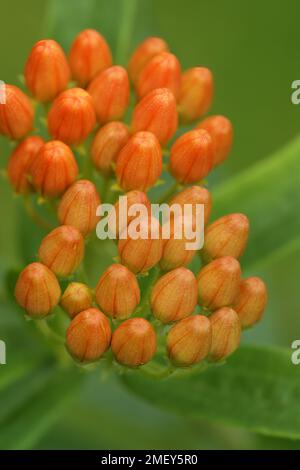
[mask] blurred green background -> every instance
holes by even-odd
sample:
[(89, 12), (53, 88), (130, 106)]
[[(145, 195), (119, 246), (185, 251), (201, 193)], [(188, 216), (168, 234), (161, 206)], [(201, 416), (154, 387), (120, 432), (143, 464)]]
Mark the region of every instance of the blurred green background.
[[(0, 36), (0, 79), (17, 85), (26, 58), (34, 42), (46, 36), (55, 37), (67, 51), (73, 37), (82, 28), (93, 27), (106, 36), (114, 51), (126, 56), (128, 44), (131, 49), (148, 35), (158, 35), (164, 37), (185, 68), (199, 64), (211, 67), (215, 77), (215, 97), (212, 112), (224, 113), (232, 119), (235, 131), (235, 142), (233, 152), (225, 165), (217, 170), (210, 180), (212, 190), (240, 172), (244, 172), (284, 145), (299, 133), (300, 106), (291, 105), (291, 82), (300, 78), (299, 45), (300, 34), (299, 23), (300, 5), (298, 0), (275, 1), (203, 0), (138, 0), (134, 18), (129, 14), (135, 0), (86, 0), (0, 0), (1, 21)], [(25, 324), (20, 311), (15, 308), (9, 292), (12, 286), (13, 271), (34, 258), (41, 234), (33, 230), (22, 208), (19, 198), (14, 196), (6, 180), (2, 177), (0, 187), (0, 210), (1, 218), (0, 239), (1, 267), (0, 339), (7, 341), (7, 366), (0, 366), (0, 400), (1, 448), (103, 449), (134, 448), (174, 449), (179, 448), (227, 449), (300, 448), (299, 441), (267, 437), (230, 426), (213, 424), (195, 419), (179, 417), (161, 410), (132, 395), (113, 378), (102, 381), (94, 374), (69, 401), (69, 389), (61, 401), (64, 390), (58, 387), (59, 377), (52, 375), (52, 363), (46, 352), (49, 346), (30, 325)], [(258, 264), (254, 272), (265, 277), (269, 289), (270, 300), (265, 318), (259, 326), (245, 335), (246, 342), (278, 345), (289, 348), (293, 340), (300, 337), (299, 292), (299, 280), (300, 244), (292, 236), (291, 245)], [(0, 138), (1, 168), (4, 168), (9, 151), (9, 144)], [(299, 219), (299, 191), (297, 200), (293, 200), (294, 219)], [(129, 43), (120, 42), (120, 31), (126, 31)], [(274, 236), (271, 226), (264, 243)], [(288, 234), (290, 228), (288, 224), (284, 229)]]

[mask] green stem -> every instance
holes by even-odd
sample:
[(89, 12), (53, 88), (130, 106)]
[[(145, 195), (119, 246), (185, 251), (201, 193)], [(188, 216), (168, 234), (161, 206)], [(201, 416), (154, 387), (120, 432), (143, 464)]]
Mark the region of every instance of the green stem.
[(159, 267), (155, 267), (156, 270), (151, 279), (148, 283), (146, 288), (143, 293), (142, 298), (137, 310), (139, 315), (142, 316), (144, 315), (147, 309), (149, 309), (150, 305), (150, 295), (154, 284), (160, 275), (161, 274), (161, 270)]
[(28, 197), (24, 197), (24, 206), (27, 213), (36, 225), (43, 229), (48, 231), (53, 229), (52, 225), (41, 217), (36, 210), (36, 209), (32, 203), (30, 196), (26, 196)]
[(116, 49), (116, 64), (125, 64), (127, 60), (130, 47), (131, 39), (133, 35), (134, 19), (136, 14), (137, 6), (137, 0), (122, 0), (122, 20), (120, 25), (119, 32)]
[(179, 187), (179, 184), (176, 180), (166, 191), (161, 197), (158, 201), (158, 204), (160, 204), (164, 203), (169, 200), (172, 195), (177, 191)]
[(56, 343), (63, 344), (65, 343), (65, 339), (58, 334), (54, 331), (52, 329), (49, 325), (46, 320), (37, 320), (35, 323), (37, 327), (43, 334), (47, 339), (55, 341)]

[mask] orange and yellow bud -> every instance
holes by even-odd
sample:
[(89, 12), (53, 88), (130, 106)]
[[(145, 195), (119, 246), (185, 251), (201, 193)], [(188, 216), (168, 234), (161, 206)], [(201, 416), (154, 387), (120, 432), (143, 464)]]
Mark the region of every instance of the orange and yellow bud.
[(163, 52), (168, 51), (168, 47), (165, 41), (158, 37), (150, 37), (145, 40), (136, 48), (131, 57), (128, 66), (129, 75), (133, 83), (137, 84), (139, 76), (142, 70), (151, 59), (155, 56)]
[(241, 330), (241, 326), (239, 318), (236, 312), (231, 308), (227, 307), (223, 307), (212, 314), (209, 318), (211, 323), (212, 333), (212, 340), (210, 352), (210, 358), (214, 361), (219, 361), (224, 359), (234, 352), (238, 347), (240, 343)]
[(0, 105), (0, 134), (4, 135), (13, 140), (17, 140), (22, 138), (32, 130), (34, 117), (34, 111), (30, 101), (26, 95), (17, 87), (5, 84), (4, 87), (5, 99), (5, 103)]
[(60, 286), (54, 274), (47, 267), (40, 263), (35, 262), (28, 265), (20, 274), (15, 287), (15, 296), (19, 305), (27, 311), (27, 314), (33, 318), (42, 318), (50, 314), (55, 306), (58, 304), (61, 294)]
[(193, 214), (196, 215), (196, 204), (204, 204), (204, 223), (207, 224), (211, 213), (212, 202), (210, 193), (205, 187), (199, 186), (192, 186), (183, 190), (178, 193), (169, 201), (169, 205), (176, 204), (180, 205), (183, 208), (185, 204), (193, 204)]
[(227, 157), (230, 152), (232, 146), (233, 136), (233, 130), (232, 125), (230, 120), (224, 116), (220, 115), (215, 115), (207, 118), (198, 124), (197, 128), (206, 130), (211, 136), (213, 141), (214, 147), (214, 165), (217, 165), (223, 162)]
[(162, 257), (160, 263), (161, 268), (166, 271), (178, 268), (183, 266), (187, 266), (193, 259), (197, 251), (186, 248), (186, 244), (192, 241), (187, 239), (183, 234), (182, 238), (175, 238), (171, 231), (170, 238), (164, 240)]
[(109, 47), (103, 36), (95, 30), (91, 29), (85, 29), (78, 34), (72, 44), (70, 52), (69, 59), (73, 79), (77, 81), (82, 86), (86, 86), (96, 75), (112, 65), (112, 55)]
[(209, 353), (211, 345), (212, 335), (211, 325), (209, 319), (203, 315), (194, 315), (180, 321), (172, 327), (168, 334), (167, 343), (168, 354), (172, 362), (179, 366), (183, 366), (184, 367), (193, 365), (204, 359)]
[[(122, 232), (138, 215), (129, 215), (130, 208), (136, 204), (141, 204), (147, 209), (147, 213), (150, 217), (151, 211), (151, 205), (150, 201), (145, 193), (141, 191), (136, 190), (132, 190), (125, 194), (126, 199), (127, 203), (127, 213), (121, 218), (120, 209), (120, 205), (118, 200), (114, 206), (114, 213), (116, 217), (116, 232), (117, 238)], [(127, 215), (127, 218), (125, 218), (125, 215)]]
[(104, 314), (95, 308), (90, 308), (81, 312), (73, 318), (66, 332), (66, 346), (73, 358), (80, 362), (90, 362), (98, 360), (109, 348), (111, 340), (111, 330), (109, 321)]
[(213, 76), (210, 70), (205, 67), (194, 67), (189, 69), (182, 74), (181, 87), (178, 101), (180, 118), (185, 122), (190, 122), (199, 118), (207, 112), (211, 105), (213, 97)]
[(38, 101), (45, 102), (51, 101), (61, 92), (65, 90), (70, 79), (70, 70), (67, 59), (60, 45), (55, 40), (41, 40), (34, 45), (27, 60), (24, 73), (25, 77), (26, 85), (32, 94)]
[(241, 322), (243, 328), (251, 327), (261, 319), (267, 303), (267, 289), (265, 283), (258, 277), (250, 277), (241, 281), (240, 286), (239, 292), (233, 303), (233, 308), (237, 313)]
[(91, 289), (86, 285), (82, 283), (76, 282), (71, 282), (67, 287), (63, 294), (61, 299), (60, 304), (65, 311), (66, 311), (70, 318), (74, 317), (79, 313), (93, 306), (93, 295)]
[(80, 232), (75, 227), (63, 225), (54, 229), (46, 236), (42, 240), (38, 253), (40, 261), (53, 271), (57, 276), (66, 277), (73, 273), (79, 267), (84, 255), (84, 240)]
[(154, 329), (148, 321), (142, 318), (133, 318), (125, 321), (114, 331), (112, 339), (111, 347), (116, 360), (120, 363), (127, 366), (136, 367), (144, 364), (150, 361), (156, 352), (156, 335)]

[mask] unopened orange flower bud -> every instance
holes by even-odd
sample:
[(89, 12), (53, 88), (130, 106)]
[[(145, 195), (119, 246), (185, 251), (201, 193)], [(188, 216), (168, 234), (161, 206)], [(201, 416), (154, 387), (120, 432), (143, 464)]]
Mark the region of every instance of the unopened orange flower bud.
[(240, 286), (239, 292), (233, 304), (233, 308), (237, 313), (241, 322), (242, 326), (246, 328), (251, 326), (258, 322), (261, 318), (265, 309), (267, 302), (267, 291), (265, 283), (258, 277), (250, 277), (241, 281)]
[(111, 330), (109, 321), (102, 312), (95, 308), (90, 308), (81, 312), (73, 318), (66, 332), (66, 346), (72, 357), (80, 362), (89, 362), (98, 360), (109, 348), (111, 340)]
[(209, 109), (211, 105), (213, 96), (213, 77), (211, 71), (205, 67), (195, 67), (188, 70), (182, 74), (181, 86), (178, 103), (179, 103), (179, 112), (181, 119), (185, 122), (190, 122), (204, 115)]
[(158, 280), (153, 289), (151, 295), (151, 308), (155, 317), (164, 323), (181, 320), (191, 314), (192, 314), (197, 304), (197, 300), (198, 292), (196, 279), (193, 272), (183, 267), (172, 270), (164, 275)]
[(119, 264), (113, 264), (107, 269), (100, 278), (96, 288), (96, 300), (101, 309), (110, 316), (114, 318), (122, 319), (130, 317), (134, 310), (140, 302), (140, 291), (138, 283), (134, 274), (125, 267)]
[(96, 121), (96, 116), (91, 96), (84, 90), (79, 88), (73, 88), (63, 92), (55, 99), (48, 115), (48, 129), (53, 138), (60, 140), (70, 145), (76, 145), (84, 141), (94, 128)]
[(208, 221), (210, 216), (212, 203), (210, 192), (205, 188), (201, 186), (192, 186), (183, 190), (178, 193), (170, 200), (169, 205), (175, 204), (179, 204), (183, 208), (185, 204), (193, 204), (193, 214), (197, 215), (196, 214), (196, 204), (204, 204), (204, 219), (205, 225)]
[(95, 229), (99, 218), (96, 214), (97, 207), (100, 205), (101, 201), (95, 185), (90, 180), (80, 180), (72, 184), (64, 194), (60, 202), (58, 209), (58, 217), (60, 224), (66, 225), (70, 225), (77, 228), (83, 236), (85, 236)]
[(53, 40), (41, 40), (34, 45), (27, 60), (24, 73), (26, 84), (31, 93), (38, 101), (45, 102), (51, 101), (62, 91), (66, 88), (70, 78), (70, 69), (65, 55), (59, 44)]
[(162, 88), (166, 88), (170, 90), (177, 99), (179, 93), (181, 77), (181, 68), (178, 59), (172, 54), (168, 52), (162, 52), (151, 59), (140, 72), (136, 87), (137, 95), (141, 98), (154, 89)]
[(133, 318), (125, 321), (117, 328), (113, 334), (111, 347), (116, 360), (123, 365), (135, 367), (142, 365), (150, 361), (156, 352), (156, 335), (153, 328), (149, 322), (142, 318)]
[(99, 73), (112, 65), (112, 55), (109, 47), (103, 36), (93, 29), (87, 29), (80, 32), (76, 37), (71, 47), (69, 59), (73, 78), (78, 81), (80, 85), (85, 86)]
[(172, 146), (170, 156), (170, 171), (176, 180), (181, 183), (191, 183), (199, 181), (208, 175), (212, 168), (213, 164), (213, 144), (212, 139), (207, 131), (201, 130), (192, 130), (179, 137)]
[(80, 232), (74, 227), (65, 225), (56, 228), (49, 233), (42, 241), (38, 253), (40, 261), (50, 269), (58, 276), (65, 277), (71, 274), (77, 269), (83, 258), (84, 254), (84, 240)]
[(224, 116), (220, 115), (215, 115), (207, 118), (198, 124), (197, 129), (203, 129), (208, 131), (212, 138), (214, 146), (214, 165), (217, 165), (223, 162), (227, 157), (230, 152), (232, 146), (233, 134), (233, 130), (232, 125), (230, 120)]
[(113, 169), (113, 165), (116, 160), (119, 153), (130, 138), (130, 133), (127, 125), (121, 122), (114, 121), (107, 124), (101, 128), (99, 130), (95, 136), (92, 146), (91, 151), (93, 163), (99, 171), (105, 175), (111, 173)]
[(163, 52), (168, 51), (168, 47), (165, 41), (158, 37), (150, 37), (145, 40), (136, 48), (131, 57), (128, 66), (129, 74), (132, 81), (135, 85), (137, 83), (139, 76), (142, 70), (149, 61), (155, 56)]
[(15, 287), (15, 296), (19, 305), (27, 311), (28, 315), (34, 318), (41, 318), (50, 314), (53, 309), (59, 302), (61, 291), (59, 284), (54, 274), (47, 267), (40, 263), (35, 262), (28, 265), (20, 274)]
[(71, 318), (75, 317), (79, 313), (83, 311), (92, 307), (93, 301), (93, 297), (91, 289), (86, 285), (82, 283), (76, 282), (71, 282), (67, 287), (62, 296), (60, 304), (62, 307), (68, 314)]
[(123, 196), (126, 197), (127, 209), (123, 215), (125, 217), (122, 217), (120, 204), (118, 200), (114, 206), (114, 213), (116, 218), (115, 223), (116, 221), (116, 232), (117, 238), (120, 234), (138, 215), (129, 215), (130, 208), (136, 204), (141, 204), (147, 209), (147, 213), (150, 217), (151, 211), (151, 205), (150, 201), (145, 193), (141, 191), (135, 190), (131, 190)]
[(236, 312), (231, 308), (223, 307), (212, 314), (209, 318), (211, 323), (212, 333), (212, 340), (210, 352), (210, 356), (212, 360), (217, 361), (223, 360), (235, 351), (238, 347), (240, 343), (241, 327), (239, 318)]
[(26, 194), (32, 190), (32, 186), (29, 180), (30, 170), (32, 164), (40, 149), (44, 144), (44, 140), (36, 135), (28, 137), (18, 145), (12, 153), (9, 159), (8, 164), (8, 177), (12, 185), (17, 193), (21, 193)]
[(158, 139), (161, 144), (166, 144), (176, 132), (178, 124), (178, 117), (176, 105), (176, 101), (171, 91), (165, 88), (156, 89), (147, 94), (136, 106), (133, 111), (132, 124), (133, 132), (144, 131), (152, 132)]
[(105, 123), (114, 120), (121, 119), (124, 115), (128, 106), (129, 102), (130, 86), (127, 72), (122, 66), (114, 66), (105, 70), (95, 78), (93, 79), (88, 88), (88, 91), (92, 97), (97, 117), (99, 123)]
[(17, 140), (23, 137), (30, 132), (33, 126), (34, 111), (30, 101), (26, 95), (17, 87), (5, 84), (4, 87), (5, 99), (5, 103), (0, 105), (0, 134), (4, 135), (14, 140)]
[(116, 169), (117, 178), (120, 185), (125, 191), (136, 190), (147, 191), (158, 179), (162, 170), (162, 153), (160, 145), (155, 135), (149, 132), (138, 132), (131, 137), (127, 143), (122, 149), (117, 158)]
[(210, 350), (212, 335), (210, 320), (205, 315), (194, 315), (180, 321), (172, 327), (168, 334), (167, 343), (168, 354), (172, 362), (179, 366), (189, 366), (199, 362), (207, 356)]
[(163, 270), (168, 271), (180, 267), (188, 265), (192, 260), (196, 253), (196, 251), (194, 250), (187, 249), (186, 245), (189, 241), (184, 237), (176, 239), (171, 233), (170, 239), (164, 240), (162, 259), (161, 257), (160, 265)]
[(31, 169), (32, 183), (36, 190), (40, 192), (43, 196), (54, 197), (61, 195), (76, 179), (78, 172), (78, 167), (74, 156), (70, 148), (62, 142), (58, 141), (51, 141), (42, 146), (37, 156), (34, 160)]
[(238, 293), (240, 283), (241, 271), (239, 262), (234, 258), (227, 256), (216, 259), (200, 270), (197, 278), (198, 284), (199, 304), (202, 306), (212, 310), (225, 306), (232, 305)]

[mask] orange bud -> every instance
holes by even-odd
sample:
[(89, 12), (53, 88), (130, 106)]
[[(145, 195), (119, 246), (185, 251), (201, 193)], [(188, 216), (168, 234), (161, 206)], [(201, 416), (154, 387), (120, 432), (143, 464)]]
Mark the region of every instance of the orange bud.
[(196, 204), (204, 204), (204, 219), (205, 225), (208, 221), (210, 216), (212, 203), (211, 198), (210, 192), (206, 188), (199, 186), (192, 186), (183, 190), (178, 193), (170, 200), (169, 205), (178, 204), (182, 207), (186, 204), (194, 204), (193, 213), (197, 214), (196, 213)]
[(121, 119), (124, 115), (129, 104), (130, 87), (127, 72), (122, 66), (113, 66), (100, 73), (90, 84), (88, 88), (88, 91), (92, 97), (97, 117), (99, 123), (105, 123), (109, 121)]
[(79, 230), (83, 236), (85, 236), (94, 230), (98, 222), (99, 218), (96, 214), (97, 207), (102, 204), (95, 185), (90, 180), (79, 180), (72, 185), (64, 194), (60, 202), (58, 209), (58, 217), (60, 224), (73, 226)]
[(178, 124), (178, 118), (176, 105), (176, 101), (173, 94), (167, 88), (162, 88), (160, 89), (156, 89), (147, 94), (135, 107), (133, 112), (132, 123), (133, 132), (144, 131), (152, 132), (158, 139), (161, 144), (166, 144), (176, 132)]
[(267, 302), (267, 291), (265, 283), (258, 277), (250, 277), (241, 281), (240, 286), (239, 292), (233, 304), (233, 308), (237, 313), (241, 322), (243, 328), (249, 327), (253, 325), (258, 322), (261, 318), (265, 309)]
[(78, 167), (74, 156), (70, 148), (60, 141), (50, 141), (41, 147), (41, 148), (31, 167), (32, 183), (36, 190), (40, 192), (43, 196), (54, 197), (58, 196), (64, 192), (76, 179), (78, 172)]
[(59, 284), (54, 274), (47, 267), (40, 263), (35, 262), (28, 265), (20, 274), (15, 287), (15, 296), (19, 305), (27, 311), (28, 315), (34, 318), (41, 318), (50, 314), (53, 309), (59, 302), (61, 291)]
[(207, 118), (198, 124), (197, 128), (206, 130), (211, 136), (213, 141), (214, 147), (214, 165), (217, 165), (223, 162), (227, 157), (230, 152), (232, 146), (233, 134), (233, 130), (231, 122), (229, 119), (221, 115), (215, 115)]
[(63, 225), (54, 229), (46, 236), (42, 240), (38, 253), (40, 261), (53, 271), (57, 276), (66, 277), (73, 273), (79, 267), (84, 255), (84, 240), (80, 232), (75, 227)]
[(96, 121), (96, 117), (91, 96), (84, 90), (79, 88), (72, 88), (60, 94), (53, 103), (48, 115), (48, 129), (53, 138), (60, 140), (70, 145), (76, 145), (84, 141), (94, 128)]
[(70, 69), (64, 52), (58, 43), (53, 40), (41, 40), (34, 45), (27, 60), (24, 73), (26, 84), (31, 93), (38, 101), (45, 102), (51, 101), (61, 92), (66, 88), (70, 78)]
[[(137, 216), (133, 215), (133, 216), (128, 214), (131, 207), (136, 204), (140, 204), (146, 207), (148, 215), (150, 215), (151, 208), (151, 204), (145, 192), (134, 190), (125, 194), (127, 203), (127, 213), (123, 214), (124, 217), (121, 217), (120, 210), (120, 206), (119, 201), (114, 205), (114, 209), (116, 217), (116, 231), (117, 237)], [(127, 221), (125, 216), (127, 215)]]
[(199, 181), (208, 175), (212, 168), (213, 164), (213, 143), (209, 133), (203, 130), (192, 130), (179, 137), (172, 146), (170, 156), (170, 170), (175, 179), (181, 183), (191, 183)]
[(170, 90), (177, 99), (179, 93), (181, 77), (181, 68), (178, 59), (172, 54), (168, 52), (162, 52), (151, 59), (140, 72), (136, 87), (137, 95), (141, 98), (154, 89), (162, 88), (166, 88)]
[(17, 193), (21, 193), (25, 194), (30, 192), (32, 190), (32, 186), (28, 178), (30, 174), (30, 169), (32, 164), (40, 149), (44, 145), (44, 140), (37, 136), (30, 136), (23, 141), (15, 148), (10, 157), (8, 163), (8, 177), (12, 185)]
[(5, 99), (5, 103), (0, 105), (0, 134), (7, 136), (13, 140), (17, 140), (23, 137), (30, 132), (33, 126), (34, 111), (30, 101), (26, 95), (18, 88), (12, 85), (5, 84), (4, 87)]
[(170, 239), (164, 240), (163, 250), (163, 254), (160, 263), (161, 268), (166, 271), (168, 271), (179, 267), (188, 265), (192, 260), (196, 253), (196, 250), (191, 250), (186, 248), (186, 243), (190, 242), (190, 240), (187, 240), (184, 236), (180, 239), (176, 239), (171, 233)]
[(156, 337), (155, 332), (150, 323), (146, 320), (142, 318), (133, 318), (123, 322), (115, 331), (113, 334), (111, 347), (116, 360), (123, 365), (135, 367), (146, 363), (150, 361), (156, 352)]
[(238, 347), (240, 343), (241, 329), (240, 321), (236, 312), (232, 309), (227, 307), (223, 307), (212, 314), (209, 318), (211, 323), (212, 333), (212, 341), (210, 353), (211, 360), (219, 361), (224, 359), (234, 352)]
[(137, 134), (133, 135), (122, 149), (118, 156), (116, 166), (116, 176), (121, 187), (126, 191), (137, 189), (135, 190), (147, 191), (158, 179), (162, 170), (162, 153), (160, 145), (155, 135), (149, 132), (138, 132)]
[(127, 125), (121, 122), (114, 121), (107, 124), (101, 128), (99, 130), (95, 136), (92, 146), (91, 151), (93, 162), (98, 170), (105, 175), (111, 173), (113, 164), (116, 160), (117, 156), (129, 139), (130, 135)]
[(193, 272), (183, 267), (172, 270), (164, 275), (158, 280), (153, 289), (151, 295), (151, 308), (155, 317), (164, 323), (181, 320), (191, 314), (192, 314), (197, 304), (197, 300), (198, 292), (196, 279)]
[(168, 46), (164, 40), (158, 37), (150, 37), (145, 40), (136, 48), (131, 57), (128, 66), (129, 74), (132, 81), (135, 85), (137, 83), (139, 76), (142, 70), (149, 61), (155, 56), (160, 53), (168, 50)]
[(88, 362), (97, 360), (106, 352), (110, 345), (111, 339), (111, 330), (109, 321), (102, 312), (95, 308), (90, 308), (81, 312), (73, 318), (66, 332), (66, 345), (68, 350), (73, 357), (80, 362)]
[(182, 74), (182, 78), (179, 99), (179, 113), (182, 120), (188, 122), (195, 120), (205, 114), (209, 109), (211, 105), (213, 96), (213, 77), (211, 71), (205, 67), (195, 67), (188, 70)]
[(103, 273), (98, 282), (96, 289), (96, 300), (101, 309), (110, 316), (114, 318), (122, 319), (130, 317), (134, 310), (140, 302), (140, 291), (138, 283), (134, 274), (125, 267), (119, 264), (113, 264)]
[(79, 313), (91, 307), (93, 303), (93, 297), (91, 289), (86, 285), (82, 283), (76, 282), (71, 282), (67, 287), (63, 294), (62, 298), (60, 303), (62, 307), (68, 314), (72, 318), (76, 316)]
[(180, 366), (189, 366), (201, 361), (203, 359), (208, 355), (211, 345), (212, 334), (210, 321), (205, 315), (194, 315), (182, 320), (172, 327), (168, 334), (167, 343), (168, 354), (172, 362)]
[(112, 65), (112, 55), (109, 47), (103, 36), (95, 30), (87, 29), (80, 32), (76, 37), (71, 47), (69, 59), (73, 78), (78, 81), (80, 85), (85, 86), (99, 73)]
[(204, 307), (214, 310), (221, 307), (232, 305), (239, 290), (241, 271), (240, 265), (238, 261), (232, 257), (226, 256), (217, 259), (211, 262), (203, 268), (200, 271), (197, 278), (198, 284), (199, 304)]

